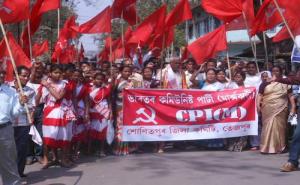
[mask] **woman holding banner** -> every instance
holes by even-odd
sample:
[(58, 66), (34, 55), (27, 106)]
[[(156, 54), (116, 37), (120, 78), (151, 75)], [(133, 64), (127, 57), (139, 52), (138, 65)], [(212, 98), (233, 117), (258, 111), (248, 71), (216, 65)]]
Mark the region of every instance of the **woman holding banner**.
[(131, 76), (132, 72), (132, 68), (129, 66), (125, 66), (120, 67), (121, 76), (120, 78), (116, 80), (116, 83), (114, 93), (114, 97), (116, 113), (116, 144), (115, 149), (114, 151), (115, 155), (128, 155), (129, 153), (129, 143), (127, 142), (123, 142), (122, 139), (122, 135), (123, 115), (123, 90), (127, 88), (131, 88), (133, 87), (133, 83), (132, 82), (129, 78)]
[[(262, 129), (260, 149), (260, 153), (272, 154), (281, 153), (286, 150), (286, 135), (288, 112), (288, 99), (290, 100), (291, 106), (291, 112), (294, 113), (296, 112), (296, 108), (295, 103), (292, 98), (292, 94), (291, 87), (287, 85), (276, 82), (265, 82), (260, 85), (259, 92), (257, 100), (257, 106), (258, 112), (261, 112), (262, 116)], [(277, 79), (282, 78), (282, 70), (279, 66), (272, 67), (272, 75)]]
[[(201, 90), (208, 91), (219, 91), (224, 89), (224, 85), (217, 81), (217, 72), (215, 69), (211, 68), (207, 69), (206, 74), (206, 79), (204, 82), (196, 80), (196, 78), (202, 69), (202, 65), (199, 70), (194, 73), (190, 79), (194, 86), (198, 86)], [(212, 140), (203, 140), (200, 145), (201, 145), (207, 148), (220, 149), (224, 147), (224, 140), (222, 139), (214, 139)]]
[[(241, 152), (245, 147), (246, 149), (248, 137), (246, 136), (243, 137), (239, 137), (231, 138), (227, 139), (227, 150), (230, 151), (237, 152)], [(227, 87), (227, 89), (236, 89), (245, 87), (244, 84), (244, 80), (245, 82), (246, 75), (244, 72), (240, 71), (236, 71), (233, 76), (234, 81), (230, 83)]]

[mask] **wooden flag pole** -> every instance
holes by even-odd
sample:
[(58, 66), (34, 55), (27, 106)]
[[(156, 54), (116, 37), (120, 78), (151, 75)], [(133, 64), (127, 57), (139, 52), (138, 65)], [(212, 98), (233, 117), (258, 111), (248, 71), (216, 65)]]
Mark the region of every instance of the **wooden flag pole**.
[(229, 54), (229, 50), (227, 49), (226, 55), (228, 68), (229, 76), (230, 81), (232, 81), (232, 76), (230, 63)]
[(246, 27), (248, 35), (249, 40), (251, 45), (251, 48), (253, 53), (256, 66), (258, 72), (259, 72), (259, 68), (257, 60), (256, 50), (254, 44), (254, 43), (251, 38), (250, 36), (250, 32), (249, 27), (246, 16), (247, 15), (243, 12), (245, 11), (242, 11), (243, 17)]
[(110, 38), (110, 63), (114, 62), (113, 61), (112, 52), (112, 33), (109, 34)]
[(125, 58), (125, 47), (124, 32), (124, 25), (123, 21), (124, 23), (123, 16), (123, 11), (122, 9), (121, 20), (121, 30), (122, 34), (121, 32), (122, 46), (122, 53), (123, 61)]
[(161, 71), (160, 76), (160, 85), (162, 89), (163, 87), (163, 63), (164, 65), (163, 58), (165, 46), (165, 34), (163, 34), (163, 40), (161, 54), (161, 59), (162, 57), (160, 68)]
[[(59, 39), (60, 35), (60, 8), (58, 8), (57, 11), (57, 41)], [(58, 56), (57, 61), (58, 65), (60, 63), (59, 58)]]
[[(17, 83), (19, 87), (20, 93), (23, 97), (24, 94), (24, 90), (23, 92), (22, 86), (17, 70), (16, 64), (14, 59), (12, 53), (8, 40), (3, 24), (1, 17), (0, 20), (0, 25), (7, 48), (11, 61), (13, 69), (15, 73), (15, 78), (16, 76)], [(31, 117), (31, 115), (29, 111), (28, 105), (26, 102), (24, 105), (26, 112), (28, 121), (31, 125), (33, 123)]]
[(283, 14), (283, 13), (280, 8), (277, 0), (273, 0), (276, 7), (286, 27), (290, 36), (292, 39), (297, 49), (300, 50), (300, 48), (297, 44), (295, 40), (295, 37), (292, 32), (288, 24), (286, 19)]
[[(229, 73), (229, 78), (231, 82), (232, 80), (231, 68), (230, 64), (229, 53), (229, 48), (227, 44), (227, 47), (226, 56), (227, 62)], [(227, 41), (227, 36), (228, 38), (227, 32), (225, 29), (226, 39), (226, 43)]]
[(29, 44), (30, 58), (32, 62), (33, 59), (32, 44), (31, 35), (31, 30), (30, 19), (28, 19), (27, 22), (28, 32)]
[[(268, 55), (268, 51), (266, 39), (266, 33), (267, 32), (263, 31), (263, 41), (264, 45), (265, 57), (265, 62), (268, 62), (266, 63), (267, 67), (266, 65), (267, 69), (265, 70), (269, 70), (269, 64), (268, 60), (269, 62)], [(262, 0), (260, 0), (260, 5), (264, 4), (263, 3)]]

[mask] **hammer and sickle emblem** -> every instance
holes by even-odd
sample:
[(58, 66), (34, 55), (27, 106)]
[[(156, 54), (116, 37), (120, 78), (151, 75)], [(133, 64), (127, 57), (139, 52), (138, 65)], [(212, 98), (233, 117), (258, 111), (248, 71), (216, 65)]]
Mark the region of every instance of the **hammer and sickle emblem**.
[(150, 123), (154, 123), (155, 125), (159, 124), (155, 121), (156, 114), (155, 110), (152, 108), (148, 106), (146, 106), (148, 110), (149, 109), (151, 111), (151, 115), (150, 115), (147, 113), (145, 108), (141, 108), (136, 111), (137, 115), (142, 115), (147, 119), (145, 119), (141, 117), (136, 118), (133, 122), (133, 124), (135, 124), (139, 122)]

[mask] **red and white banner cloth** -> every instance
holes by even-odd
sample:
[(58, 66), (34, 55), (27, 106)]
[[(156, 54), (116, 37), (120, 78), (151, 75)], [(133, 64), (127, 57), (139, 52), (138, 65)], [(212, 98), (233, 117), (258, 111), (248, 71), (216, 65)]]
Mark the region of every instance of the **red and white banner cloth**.
[(163, 141), (186, 140), (225, 138), (237, 137), (258, 134), (258, 118), (256, 110), (256, 92), (255, 88), (240, 88), (242, 89), (227, 90), (215, 92), (210, 91), (190, 90), (172, 90), (128, 89), (124, 90), (124, 118), (122, 136), (122, 141)]

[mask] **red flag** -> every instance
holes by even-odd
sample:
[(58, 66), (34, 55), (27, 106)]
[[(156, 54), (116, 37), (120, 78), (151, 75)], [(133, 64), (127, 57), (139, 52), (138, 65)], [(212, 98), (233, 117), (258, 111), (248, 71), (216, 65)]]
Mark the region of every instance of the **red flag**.
[(73, 27), (74, 30), (80, 33), (92, 34), (97, 33), (110, 33), (111, 31), (111, 9), (112, 8), (108, 7), (106, 8), (96, 16), (87, 22), (83, 24), (78, 27)]
[(33, 53), (34, 58), (35, 57), (40, 56), (49, 51), (49, 45), (48, 40), (43, 41), (45, 42), (40, 43), (36, 43), (34, 44), (32, 49)]
[(208, 59), (213, 57), (219, 52), (227, 49), (226, 33), (225, 26), (223, 25), (212, 32), (211, 32), (199, 38), (188, 46), (188, 49), (191, 54), (198, 64), (200, 64), (204, 62)]
[(134, 43), (135, 44), (139, 44), (142, 46), (149, 40), (153, 32), (161, 32), (163, 31), (163, 27), (159, 24), (165, 20), (166, 10), (167, 9), (166, 5), (164, 5), (162, 6), (150, 15), (137, 27), (135, 31), (133, 31), (132, 36), (129, 40), (128, 43), (130, 44)]
[(42, 14), (49, 11), (59, 9), (61, 5), (61, 0), (43, 0), (43, 3), (39, 11), (39, 14)]
[[(256, 33), (270, 29), (283, 22), (279, 12), (276, 7), (274, 0), (265, 0), (258, 12), (256, 16), (256, 18), (252, 28), (251, 35), (255, 35)], [(287, 20), (292, 19), (298, 19), (298, 9), (300, 2), (300, 0), (277, 0), (280, 9)]]
[(61, 64), (65, 64), (72, 63), (76, 60), (77, 56), (77, 52), (74, 46), (75, 45), (71, 45), (67, 47), (63, 52), (59, 59), (59, 61)]
[(237, 18), (241, 15), (243, 10), (242, 5), (242, 0), (202, 0), (202, 6), (206, 12), (207, 12), (218, 18), (226, 23), (228, 23)]
[[(254, 12), (254, 5), (253, 0), (243, 0), (242, 5), (243, 12), (245, 13), (246, 19), (248, 26), (249, 30), (251, 28), (255, 19)], [(233, 20), (228, 24), (226, 25), (226, 29), (227, 31), (236, 30), (240, 30), (247, 29), (247, 26), (244, 17), (241, 12), (241, 15), (237, 18)]]
[(54, 60), (54, 61), (58, 59), (62, 56), (66, 49), (68, 49), (69, 45), (68, 44), (69, 40), (74, 38), (78, 35), (77, 34), (72, 28), (73, 27), (76, 25), (75, 20), (75, 16), (70, 16), (66, 21), (63, 28), (60, 32), (60, 37), (59, 37), (55, 46), (55, 49), (52, 56), (52, 60)]
[(192, 14), (190, 6), (188, 0), (180, 0), (173, 10), (169, 13), (166, 19), (166, 27), (171, 27), (181, 23), (187, 20), (192, 19)]
[[(12, 33), (8, 32), (7, 35), (9, 44), (12, 51), (12, 54), (15, 61), (17, 67), (18, 66), (23, 65), (29, 68), (31, 67), (31, 62), (23, 51), (22, 49), (17, 43), (14, 38)], [(5, 41), (3, 39), (0, 44), (0, 64), (2, 67), (2, 69), (5, 69), (6, 73), (6, 81), (12, 81), (13, 79), (14, 73), (12, 65), (8, 51)]]
[(3, 23), (3, 24), (14, 23), (20, 22), (24, 20), (29, 19), (30, 15), (30, 1), (28, 0), (4, 0), (0, 1), (0, 17)]
[(135, 25), (139, 18), (137, 15), (136, 8), (136, 0), (115, 0), (112, 6), (112, 18), (121, 18), (123, 15), (123, 19), (129, 23), (131, 25)]
[[(290, 38), (290, 35), (285, 25), (273, 38), (272, 41), (275, 42), (279, 42)], [(300, 22), (299, 20), (291, 19), (289, 21), (288, 19), (288, 24), (294, 36), (299, 35), (300, 35)]]
[(65, 35), (63, 36), (69, 39), (76, 38), (78, 33), (71, 28), (76, 26), (76, 22), (75, 21), (76, 17), (74, 15), (70, 17), (66, 20), (66, 21), (62, 30), (60, 31), (60, 35)]
[[(174, 39), (174, 27), (170, 27), (172, 28), (168, 28), (168, 30), (166, 30), (163, 34), (155, 35), (154, 39), (152, 41), (149, 45), (149, 48), (152, 49), (156, 47), (161, 49), (164, 48), (169, 47), (172, 43)], [(163, 45), (163, 40), (165, 40), (165, 42)]]
[[(31, 11), (30, 22), (30, 35), (33, 36), (34, 34), (38, 29), (40, 25), (42, 17), (42, 14), (39, 14), (39, 11), (42, 5), (44, 0), (37, 0), (37, 1), (33, 7)], [(24, 29), (21, 35), (21, 42), (24, 50), (28, 57), (29, 55), (30, 57), (29, 44), (29, 39), (28, 28), (28, 24)]]

